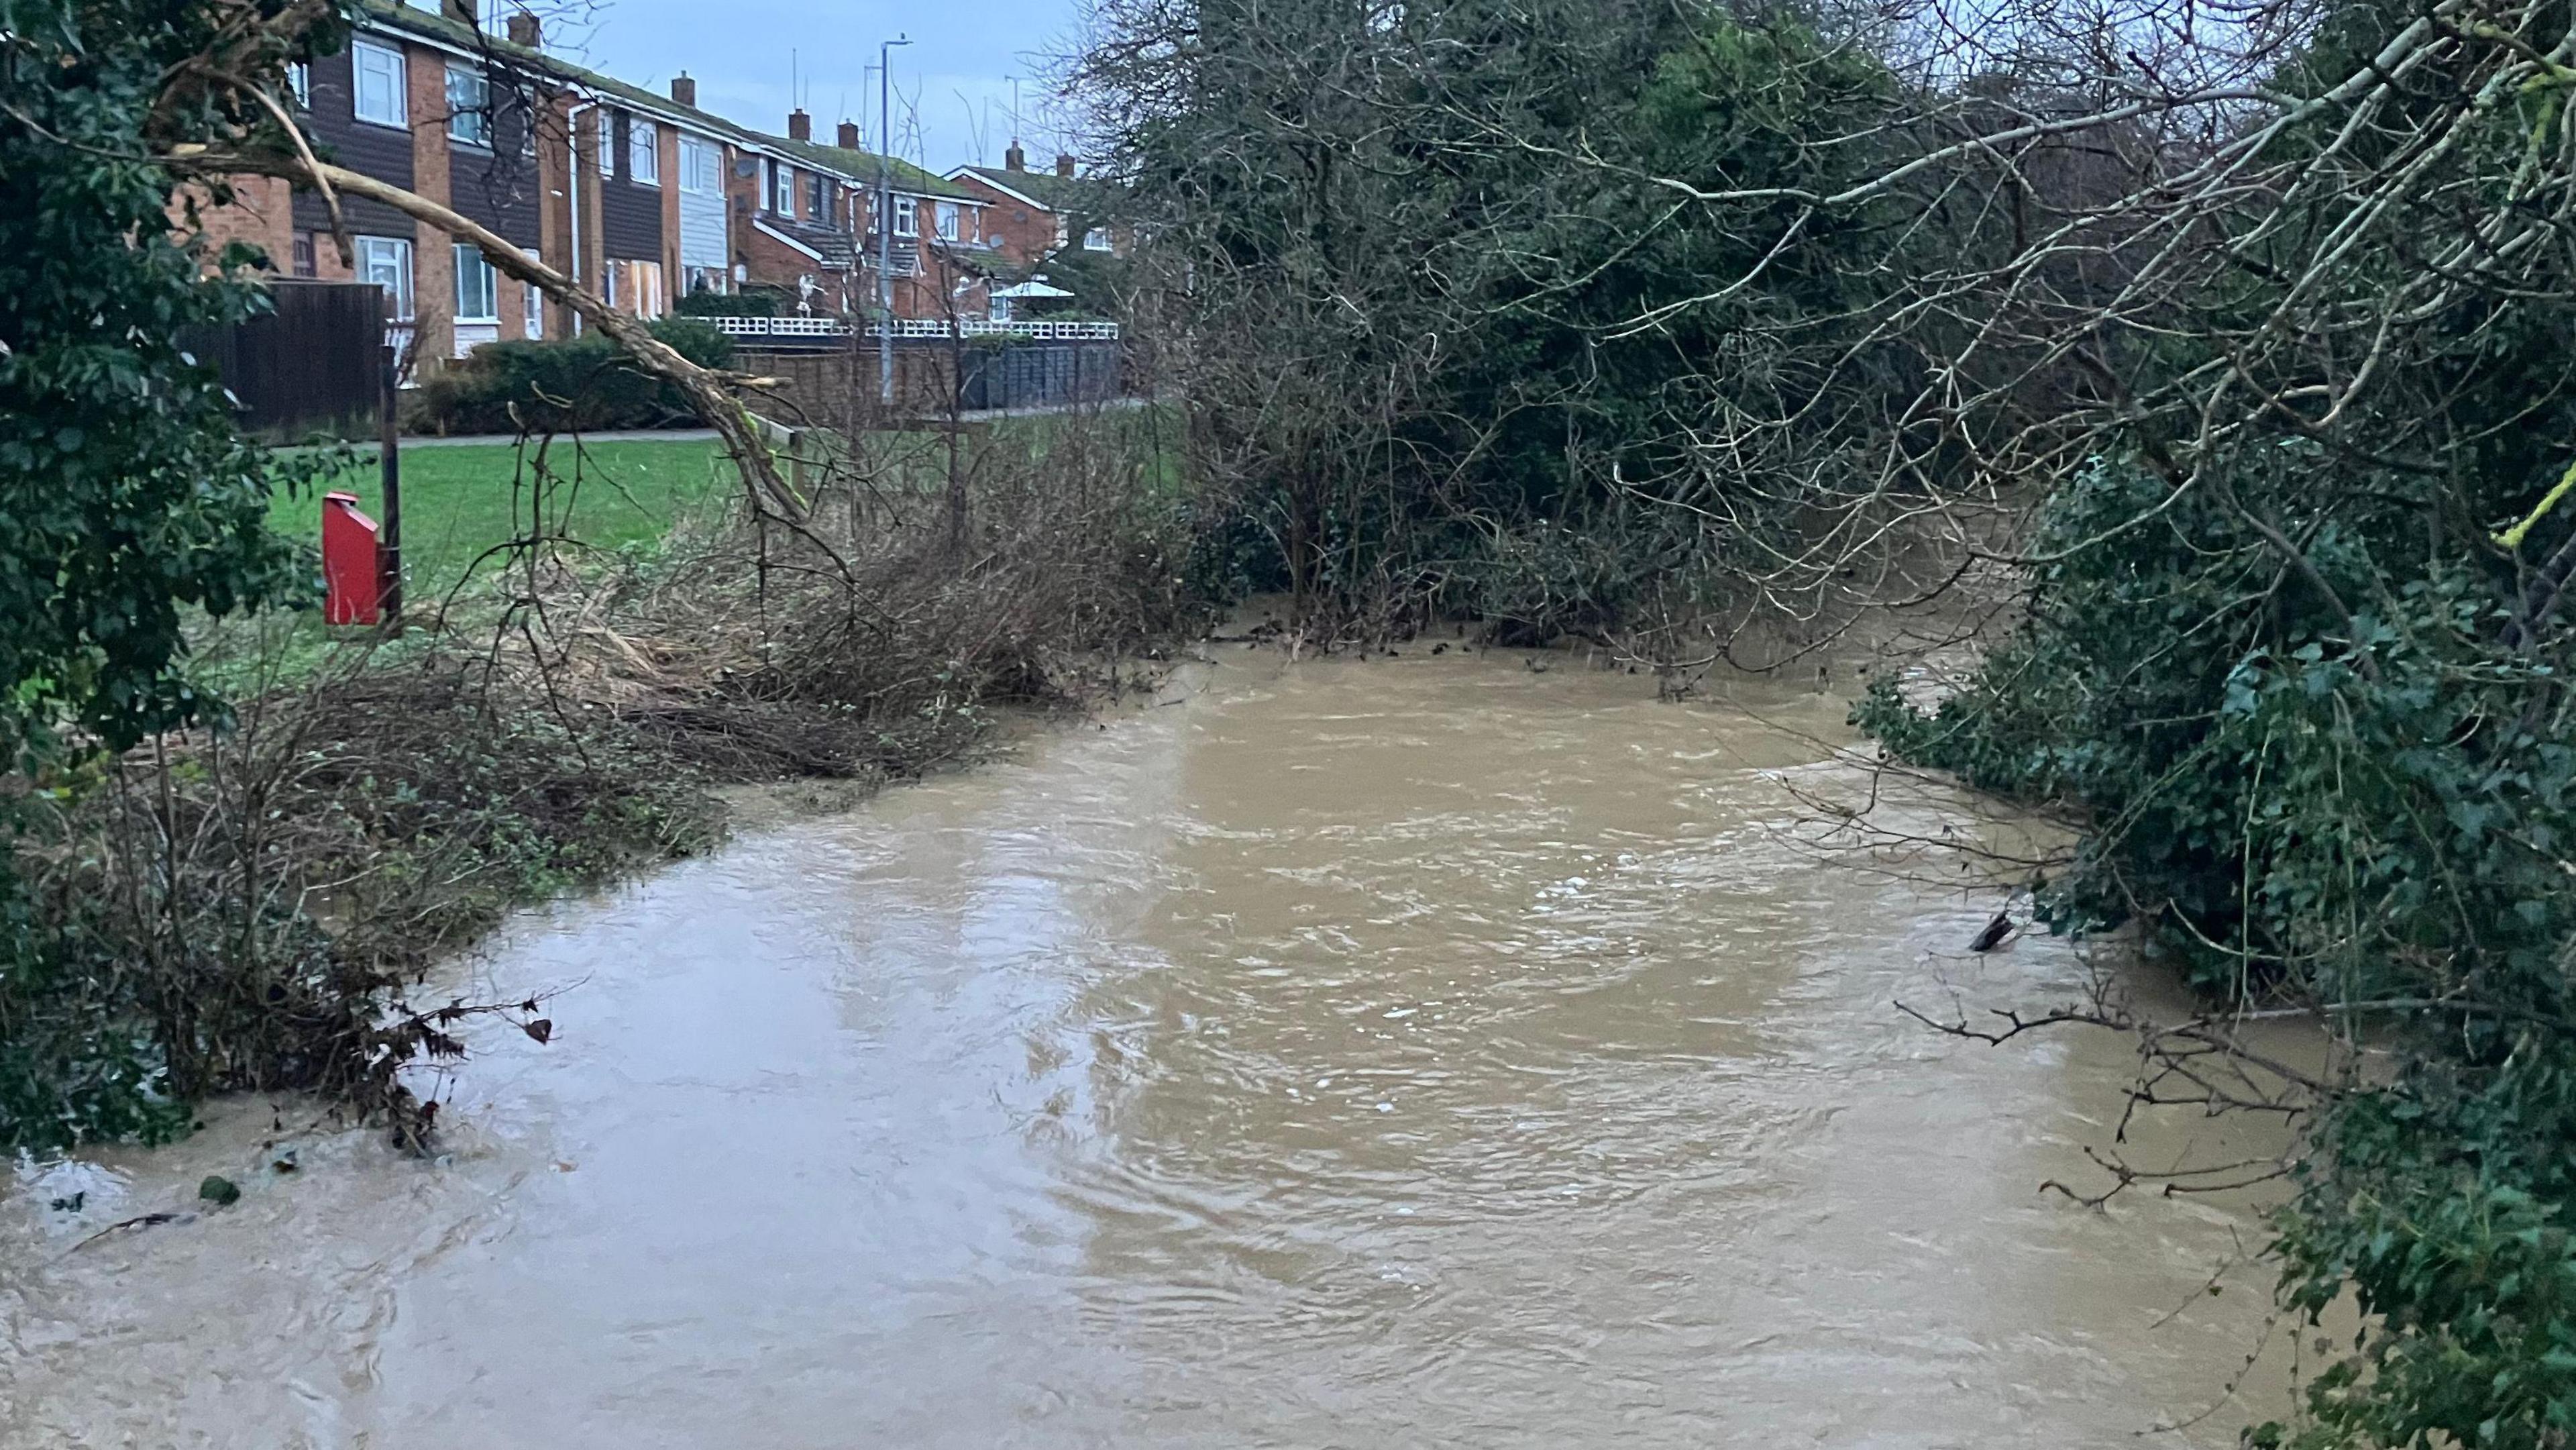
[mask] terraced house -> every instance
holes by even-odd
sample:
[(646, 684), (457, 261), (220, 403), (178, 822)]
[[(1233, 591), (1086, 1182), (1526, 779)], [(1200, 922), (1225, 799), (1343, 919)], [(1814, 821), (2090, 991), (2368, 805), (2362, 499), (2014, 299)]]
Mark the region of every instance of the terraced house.
[(1015, 140), (1006, 151), (1002, 167), (958, 166), (946, 178), (986, 206), (988, 232), (998, 253), (1017, 267), (1034, 266), (1055, 255), (1071, 251), (1125, 256), (1132, 240), (1126, 227), (1112, 218), (1116, 194), (1109, 183), (1078, 175), (1074, 157), (1059, 154), (1050, 173), (1030, 171), (1024, 149)]
[[(557, 256), (567, 215), (559, 203), (562, 167), (549, 158), (549, 139), (563, 136), (560, 81), (529, 62), (535, 57), (533, 18), (513, 21), (525, 44), (487, 37), (461, 15), (440, 16), (393, 6), (369, 6), (346, 49), (299, 69), (292, 80), (309, 137), (327, 158), (448, 206), (534, 255)], [(237, 182), (235, 204), (207, 217), (206, 230), (218, 239), (258, 243), (282, 272), (305, 278), (375, 281), (415, 363), (452, 356), (504, 336), (541, 337), (553, 330), (540, 297), (499, 274), (479, 250), (422, 228), (403, 212), (356, 197), (339, 202), (351, 246), (345, 256), (333, 236), (329, 208), (320, 195), (270, 179)]]
[[(889, 263), (894, 316), (901, 319), (941, 319), (954, 307), (981, 307), (984, 270), (958, 264), (983, 244), (981, 208), (969, 194), (918, 166), (864, 150), (856, 123), (843, 121), (833, 145), (813, 141), (811, 116), (799, 109), (788, 116), (786, 136), (750, 135), (732, 187), (741, 283), (776, 290), (800, 315), (871, 316), (877, 304), (877, 273), (881, 260)], [(891, 193), (892, 245), (880, 249), (875, 216), (880, 184)]]
[[(690, 293), (768, 289), (797, 315), (858, 319), (874, 313), (879, 252), (875, 193), (882, 178), (892, 186), (890, 256), (895, 317), (912, 321), (983, 315), (985, 259), (994, 251), (977, 194), (913, 165), (862, 150), (856, 125), (842, 122), (835, 146), (815, 143), (806, 114), (791, 115), (786, 136), (764, 134), (698, 108), (695, 83), (683, 73), (657, 94), (548, 55), (535, 15), (514, 13), (495, 36), (471, 0), (446, 0), (440, 10), (366, 0), (349, 47), (306, 68), (294, 82), (308, 133), (327, 159), (450, 206), (635, 316), (657, 318)], [(389, 207), (353, 198), (341, 202), (352, 251), (343, 258), (321, 196), (255, 177), (239, 183), (235, 203), (204, 219), (214, 240), (252, 240), (292, 276), (378, 282), (415, 376), (495, 339), (569, 336), (582, 329), (579, 318), (498, 272), (475, 246), (459, 244)]]

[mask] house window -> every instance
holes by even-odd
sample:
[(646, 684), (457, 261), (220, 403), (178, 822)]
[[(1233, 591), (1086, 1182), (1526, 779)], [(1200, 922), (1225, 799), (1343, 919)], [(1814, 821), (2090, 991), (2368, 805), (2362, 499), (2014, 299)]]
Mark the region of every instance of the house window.
[(497, 323), (499, 319), (497, 300), (497, 272), (478, 247), (468, 244), (456, 244), (453, 248), (455, 283), (455, 321), (469, 323)]
[(808, 219), (820, 224), (829, 224), (828, 180), (818, 172), (806, 175), (806, 214)]
[(661, 263), (653, 261), (637, 261), (630, 264), (634, 272), (633, 304), (636, 315), (646, 321), (660, 318), (666, 311)]
[(613, 177), (615, 173), (616, 139), (615, 117), (612, 112), (602, 109), (598, 114), (597, 158), (600, 174), (604, 177)]
[(1106, 228), (1091, 228), (1084, 234), (1083, 245), (1084, 249), (1090, 251), (1112, 251), (1112, 243), (1110, 233)]
[(480, 148), (490, 149), (493, 129), (489, 82), (483, 74), (469, 67), (451, 64), (446, 68), (445, 95), (448, 112), (447, 133), (452, 141)]
[(612, 260), (607, 264), (605, 301), (616, 308), (642, 320), (653, 320), (664, 314), (661, 266), (659, 262), (639, 260)]
[(403, 127), (408, 125), (404, 59), (400, 50), (359, 40), (352, 45), (355, 97), (354, 113), (357, 120), (388, 126)]
[(955, 241), (959, 239), (961, 230), (961, 209), (956, 203), (943, 201), (936, 204), (935, 221), (937, 236), (944, 240)]
[(630, 119), (628, 133), (629, 179), (638, 184), (659, 185), (658, 152), (658, 131), (653, 123), (639, 119)]
[[(524, 336), (530, 340), (540, 340), (543, 335), (544, 292), (534, 284), (522, 284)], [(524, 254), (532, 260), (541, 260), (541, 254), (537, 248), (523, 248)]]
[(793, 170), (782, 163), (771, 161), (770, 168), (769, 206), (772, 212), (781, 216), (794, 217)]
[(412, 242), (406, 239), (361, 236), (354, 239), (359, 278), (383, 289), (391, 321), (407, 321), (414, 317), (412, 278)]
[(300, 231), (293, 234), (291, 245), (291, 257), (292, 275), (299, 278), (314, 278), (317, 274), (316, 240), (313, 233)]
[(285, 74), (289, 89), (296, 106), (300, 109), (309, 111), (311, 107), (311, 77), (310, 64), (303, 62), (292, 62), (287, 65)]
[(680, 184), (683, 191), (692, 194), (714, 194), (721, 190), (721, 161), (719, 149), (713, 144), (691, 137), (683, 136), (680, 141)]
[(897, 237), (914, 237), (918, 235), (918, 198), (906, 195), (898, 195), (893, 199), (894, 232)]
[(684, 286), (686, 295), (720, 295), (726, 293), (727, 279), (725, 269), (718, 267), (695, 266), (687, 268), (684, 274)]

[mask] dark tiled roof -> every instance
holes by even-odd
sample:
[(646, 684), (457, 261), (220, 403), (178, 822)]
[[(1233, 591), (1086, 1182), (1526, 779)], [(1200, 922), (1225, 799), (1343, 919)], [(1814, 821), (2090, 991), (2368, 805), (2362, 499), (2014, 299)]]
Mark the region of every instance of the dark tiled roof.
[(794, 240), (820, 255), (823, 264), (829, 267), (848, 268), (855, 264), (857, 243), (851, 233), (767, 213), (759, 213), (756, 219), (758, 223)]
[(1001, 167), (970, 166), (962, 169), (991, 184), (1026, 196), (1045, 208), (1055, 212), (1095, 214), (1106, 211), (1115, 200), (1115, 187), (1093, 178), (1063, 176), (1051, 171), (1017, 171)]
[[(855, 186), (874, 187), (880, 158), (870, 153), (808, 143), (760, 132), (661, 94), (573, 64), (556, 55), (523, 47), (444, 16), (387, 0), (359, 0), (364, 19), (465, 50), (484, 52), (546, 71), (581, 91), (680, 122), (748, 149), (789, 157), (818, 170), (834, 173)], [(974, 200), (972, 194), (924, 169), (898, 159), (889, 159), (895, 188), (906, 193), (963, 200)]]
[(789, 138), (761, 135), (760, 143), (813, 167), (839, 175), (861, 189), (872, 189), (877, 183), (881, 165), (887, 168), (893, 188), (906, 193), (960, 200), (979, 200), (973, 194), (925, 169), (897, 158), (882, 157), (875, 153), (799, 141)]

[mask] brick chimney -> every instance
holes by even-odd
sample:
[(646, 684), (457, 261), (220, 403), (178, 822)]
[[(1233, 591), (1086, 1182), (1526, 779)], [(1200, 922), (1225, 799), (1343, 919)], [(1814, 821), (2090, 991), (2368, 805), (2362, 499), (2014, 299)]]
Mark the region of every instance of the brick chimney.
[(541, 48), (542, 33), (539, 17), (532, 12), (521, 10), (507, 16), (507, 35), (511, 42), (524, 48), (533, 50)]
[(1055, 163), (1055, 174), (1060, 177), (1070, 178), (1076, 174), (1075, 158), (1069, 154), (1058, 153)]
[(788, 134), (791, 140), (811, 143), (812, 131), (811, 117), (807, 112), (800, 108), (790, 112), (788, 119)]
[(479, 18), (477, 0), (440, 0), (439, 11), (447, 19), (470, 27), (479, 28)]
[(697, 104), (697, 94), (695, 80), (683, 72), (673, 77), (669, 84), (671, 100), (682, 106), (695, 108)]
[(1013, 172), (1026, 172), (1026, 152), (1015, 140), (1006, 150), (1004, 160), (1006, 170)]
[(838, 144), (842, 149), (855, 151), (861, 149), (860, 129), (857, 123), (846, 120), (838, 124)]

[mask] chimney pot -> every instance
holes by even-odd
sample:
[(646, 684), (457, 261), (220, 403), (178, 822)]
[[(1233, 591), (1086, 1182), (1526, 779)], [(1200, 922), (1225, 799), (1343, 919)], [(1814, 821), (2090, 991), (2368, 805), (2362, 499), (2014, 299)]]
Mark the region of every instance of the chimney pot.
[(855, 151), (861, 149), (860, 129), (856, 122), (846, 120), (838, 124), (838, 144), (842, 149)]
[(1068, 153), (1058, 153), (1055, 163), (1055, 174), (1060, 177), (1072, 178), (1075, 174), (1075, 158)]
[(673, 77), (669, 87), (671, 98), (677, 104), (693, 108), (697, 105), (697, 94), (695, 80), (684, 72)]
[(542, 33), (539, 17), (525, 10), (511, 13), (507, 18), (507, 36), (512, 43), (531, 50), (541, 48)]
[(1004, 161), (1006, 170), (1014, 172), (1026, 172), (1026, 152), (1015, 140), (1006, 150)]
[(807, 112), (800, 108), (790, 112), (788, 119), (788, 134), (791, 139), (801, 142), (810, 142), (812, 135), (811, 117)]

